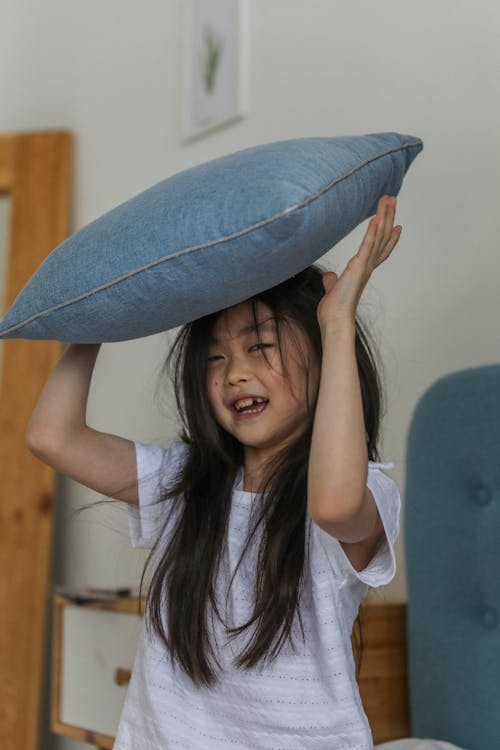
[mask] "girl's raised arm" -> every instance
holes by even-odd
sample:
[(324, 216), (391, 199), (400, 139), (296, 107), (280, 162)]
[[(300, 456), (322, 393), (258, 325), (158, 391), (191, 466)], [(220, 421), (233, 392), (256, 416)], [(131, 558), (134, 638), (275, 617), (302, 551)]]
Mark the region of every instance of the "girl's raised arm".
[(365, 543), (366, 550), (365, 563), (369, 560), (374, 547), (383, 530), (374, 500), (366, 486), (368, 462), (361, 391), (355, 355), (355, 317), (359, 299), (374, 269), (388, 258), (400, 238), (401, 226), (394, 226), (396, 199), (385, 196), (379, 203), (376, 217), (371, 220), (359, 251), (350, 261), (340, 277), (333, 273), (324, 274), (325, 295), (318, 308), (318, 317), (322, 335), (323, 353), (320, 383), (310, 452), (308, 483), (308, 509), (311, 517), (333, 536), (346, 544)]
[(97, 431), (86, 424), (86, 410), (91, 378), (100, 344), (69, 344), (46, 382), (27, 426), (26, 439), (27, 446), (32, 453), (57, 471), (102, 494), (131, 503), (138, 503), (137, 472), (134, 442), (118, 436)]

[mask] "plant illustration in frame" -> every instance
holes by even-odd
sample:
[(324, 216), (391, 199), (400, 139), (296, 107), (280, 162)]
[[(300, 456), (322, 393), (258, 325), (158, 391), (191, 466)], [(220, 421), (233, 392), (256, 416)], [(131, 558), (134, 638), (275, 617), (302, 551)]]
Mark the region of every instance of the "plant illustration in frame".
[(245, 21), (246, 0), (184, 0), (185, 16), (183, 134), (187, 141), (241, 118), (243, 114), (243, 80), (245, 62), (243, 33)]
[(204, 29), (204, 52), (202, 66), (203, 64), (203, 76), (205, 88), (208, 93), (212, 94), (215, 88), (216, 78), (224, 48), (224, 42), (208, 24)]

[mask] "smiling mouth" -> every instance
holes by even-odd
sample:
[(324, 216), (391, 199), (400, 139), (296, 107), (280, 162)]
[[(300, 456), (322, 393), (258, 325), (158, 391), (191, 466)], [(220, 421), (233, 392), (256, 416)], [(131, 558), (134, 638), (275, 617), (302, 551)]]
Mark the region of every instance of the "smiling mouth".
[(263, 398), (244, 398), (234, 403), (233, 407), (238, 415), (244, 416), (242, 415), (259, 414), (267, 407), (268, 400)]

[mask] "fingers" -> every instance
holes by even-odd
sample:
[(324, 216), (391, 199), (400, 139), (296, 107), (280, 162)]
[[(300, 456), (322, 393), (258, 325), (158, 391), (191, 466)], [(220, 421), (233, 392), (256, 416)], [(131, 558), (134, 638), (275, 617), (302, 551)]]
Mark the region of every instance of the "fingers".
[(399, 240), (402, 230), (402, 226), (394, 226), (396, 207), (396, 198), (391, 196), (383, 196), (378, 203), (376, 216), (371, 219), (361, 246), (358, 255), (367, 265), (373, 269), (387, 259)]
[(385, 261), (390, 255), (392, 251), (397, 244), (400, 238), (402, 231), (402, 226), (397, 226), (392, 229), (391, 234), (388, 239), (383, 250), (379, 255), (375, 261), (374, 266), (376, 267)]
[(396, 209), (396, 198), (391, 196), (384, 196), (379, 202), (377, 213), (377, 216), (380, 216), (380, 222), (378, 226), (380, 233), (378, 236), (380, 253), (384, 253), (387, 245), (392, 243), (394, 236), (394, 224)]
[(377, 217), (380, 213), (382, 218), (380, 226), (382, 227), (378, 237), (379, 243), (376, 249), (374, 259), (374, 267), (379, 265), (388, 258), (394, 248), (399, 240), (402, 230), (402, 225), (394, 226), (395, 215), (396, 211), (396, 198), (391, 196), (384, 196), (379, 202)]
[(318, 317), (322, 320), (327, 320), (329, 316), (337, 316), (354, 315), (361, 295), (374, 269), (388, 258), (398, 241), (401, 234), (402, 226), (394, 226), (396, 206), (396, 199), (389, 196), (383, 196), (379, 201), (376, 214), (369, 222), (364, 238), (357, 254), (350, 259), (343, 273), (339, 276), (332, 272), (325, 272), (322, 277), (325, 295), (318, 307)]

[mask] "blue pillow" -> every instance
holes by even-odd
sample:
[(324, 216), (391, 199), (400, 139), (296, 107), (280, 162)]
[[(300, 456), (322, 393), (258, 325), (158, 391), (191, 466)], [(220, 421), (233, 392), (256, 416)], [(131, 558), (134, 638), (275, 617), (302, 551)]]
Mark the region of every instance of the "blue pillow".
[(375, 213), (377, 201), (384, 194), (397, 195), (407, 168), (423, 147), (421, 140), (394, 132), (361, 136), (288, 140), (246, 149), (176, 174), (117, 207), (72, 235), (49, 255), (22, 290), (0, 324), (0, 338), (51, 339), (69, 342), (106, 342), (133, 339), (165, 330), (234, 304), (285, 280), (314, 262), (367, 217)]

